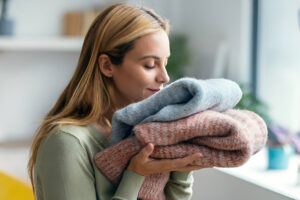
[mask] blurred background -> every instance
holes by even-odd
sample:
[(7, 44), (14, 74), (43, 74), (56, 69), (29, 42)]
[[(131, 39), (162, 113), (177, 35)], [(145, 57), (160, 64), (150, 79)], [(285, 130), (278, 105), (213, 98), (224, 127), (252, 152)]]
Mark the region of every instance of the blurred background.
[[(253, 110), (261, 115), (267, 122), (269, 129), (269, 140), (266, 148), (245, 166), (235, 169), (209, 169), (195, 172), (194, 199), (300, 199), (299, 141), (300, 123), (300, 0), (170, 0), (130, 0), (126, 1), (153, 8), (157, 13), (169, 20), (171, 25), (171, 57), (167, 67), (172, 80), (185, 76), (204, 79), (213, 78), (227, 78), (238, 82), (244, 90), (244, 96), (237, 108)], [(54, 0), (50, 1), (26, 0), (0, 0), (1, 13), (0, 18), (0, 172), (10, 175), (24, 183), (29, 183), (26, 169), (29, 148), (34, 132), (45, 115), (53, 105), (75, 70), (84, 36), (94, 17), (105, 7), (111, 4), (121, 2), (116, 0)], [(277, 164), (270, 164), (270, 152), (272, 148), (279, 150), (279, 157), (275, 156)], [(1, 183), (5, 184), (4, 178), (0, 176), (0, 190)], [(217, 187), (219, 192), (215, 192)]]

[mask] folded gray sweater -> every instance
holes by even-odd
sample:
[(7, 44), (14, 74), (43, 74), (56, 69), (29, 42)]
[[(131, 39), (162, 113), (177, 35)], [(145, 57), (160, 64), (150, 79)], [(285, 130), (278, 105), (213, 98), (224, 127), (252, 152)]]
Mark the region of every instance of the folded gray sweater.
[(112, 119), (112, 134), (110, 142), (109, 140), (109, 145), (115, 144), (128, 137), (133, 135), (132, 129), (135, 125), (150, 122), (165, 122), (177, 120), (205, 110), (212, 110), (221, 112), (234, 107), (240, 100), (242, 95), (240, 87), (233, 81), (225, 79), (216, 79), (200, 80), (193, 78), (182, 78), (170, 84), (160, 91), (149, 97), (139, 102), (127, 106), (115, 112)]

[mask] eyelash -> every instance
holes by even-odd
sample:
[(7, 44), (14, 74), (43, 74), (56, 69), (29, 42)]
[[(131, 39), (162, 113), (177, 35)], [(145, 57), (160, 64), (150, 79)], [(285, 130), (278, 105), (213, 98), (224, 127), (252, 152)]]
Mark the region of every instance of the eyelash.
[(145, 65), (146, 70), (147, 69), (152, 69), (156, 67), (154, 66), (147, 66)]

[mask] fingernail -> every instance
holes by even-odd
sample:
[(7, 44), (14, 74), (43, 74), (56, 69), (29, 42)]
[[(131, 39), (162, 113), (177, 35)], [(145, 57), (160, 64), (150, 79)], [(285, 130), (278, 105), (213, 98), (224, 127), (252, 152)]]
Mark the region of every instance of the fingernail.
[(201, 153), (197, 153), (198, 155), (196, 156), (200, 157), (203, 157), (203, 154)]

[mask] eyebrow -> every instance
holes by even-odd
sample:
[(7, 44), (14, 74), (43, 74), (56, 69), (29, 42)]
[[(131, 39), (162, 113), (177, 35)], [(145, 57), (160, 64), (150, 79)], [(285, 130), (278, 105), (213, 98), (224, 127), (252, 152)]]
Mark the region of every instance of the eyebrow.
[[(149, 56), (144, 56), (140, 58), (139, 59), (139, 60), (143, 60), (148, 58), (152, 58), (156, 60), (160, 60), (160, 57), (153, 55), (147, 55)], [(169, 55), (167, 58), (168, 58), (171, 56)]]

